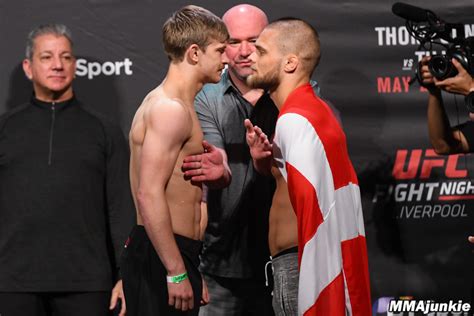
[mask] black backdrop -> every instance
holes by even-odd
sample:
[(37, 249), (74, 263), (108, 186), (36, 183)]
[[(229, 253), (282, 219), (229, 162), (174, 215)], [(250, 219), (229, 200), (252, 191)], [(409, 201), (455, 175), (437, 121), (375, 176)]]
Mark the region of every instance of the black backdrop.
[[(359, 176), (362, 193), (367, 236), (374, 308), (383, 314), (385, 298), (407, 296), (445, 301), (452, 299), (468, 300), (474, 266), (472, 248), (467, 241), (467, 236), (474, 233), (473, 216), (474, 187), (471, 183), (474, 161), (472, 156), (437, 157), (430, 149), (426, 121), (426, 107), (427, 93), (420, 90), (419, 86), (407, 84), (419, 57), (424, 52), (415, 52), (417, 45), (408, 38), (403, 20), (390, 13), (393, 2), (384, 0), (347, 1), (309, 0), (285, 1), (250, 1), (261, 8), (273, 19), (285, 16), (299, 17), (311, 22), (319, 30), (322, 44), (322, 61), (314, 76), (321, 86), (323, 95), (340, 110), (351, 156)], [(1, 41), (0, 78), (0, 114), (28, 100), (31, 88), (21, 69), (26, 35), (34, 25), (51, 22), (64, 23), (72, 29), (79, 61), (75, 90), (80, 99), (119, 121), (126, 133), (129, 129), (133, 115), (145, 94), (160, 82), (167, 70), (167, 60), (161, 49), (161, 26), (170, 13), (189, 3), (181, 0), (98, 0), (78, 1), (66, 0), (12, 1), (0, 0), (0, 36)], [(467, 35), (474, 36), (473, 0), (416, 0), (410, 4), (430, 9), (449, 22), (464, 23)], [(462, 97), (445, 95), (446, 105), (453, 124), (467, 120)], [(220, 16), (238, 1), (194, 1)]]

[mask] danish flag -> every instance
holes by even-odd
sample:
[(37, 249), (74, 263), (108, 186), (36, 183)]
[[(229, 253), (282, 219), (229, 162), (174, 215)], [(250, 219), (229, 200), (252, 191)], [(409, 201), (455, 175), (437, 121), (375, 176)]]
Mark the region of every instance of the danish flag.
[(315, 95), (310, 85), (306, 84), (294, 90), (288, 97), (279, 114), (273, 144), (273, 155), (281, 173), (287, 181), (291, 202), (297, 216), (298, 226), (299, 265), (300, 272), (298, 302), (298, 315), (310, 316), (367, 316), (371, 315), (370, 289), (367, 254), (364, 225), (358, 181), (347, 151), (345, 134), (326, 103)]

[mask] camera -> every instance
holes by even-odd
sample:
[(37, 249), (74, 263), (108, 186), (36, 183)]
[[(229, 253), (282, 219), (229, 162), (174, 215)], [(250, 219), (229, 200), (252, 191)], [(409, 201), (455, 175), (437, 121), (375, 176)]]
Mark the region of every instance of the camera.
[(443, 80), (447, 78), (456, 76), (458, 72), (456, 68), (452, 63), (452, 59), (456, 59), (472, 76), (474, 73), (473, 65), (474, 59), (474, 37), (470, 37), (458, 43), (453, 43), (447, 50), (446, 54), (440, 55), (434, 55), (429, 62), (428, 66), (431, 73), (435, 78), (439, 80)]
[[(463, 24), (447, 23), (440, 19), (436, 14), (431, 11), (403, 3), (397, 2), (392, 6), (392, 12), (396, 15), (405, 19), (407, 29), (411, 36), (418, 40), (420, 44), (418, 49), (432, 50), (434, 46), (441, 46), (446, 52), (439, 55), (433, 55), (428, 64), (430, 72), (436, 79), (443, 80), (457, 75), (457, 69), (452, 63), (452, 59), (456, 59), (467, 71), (471, 76), (474, 75), (474, 37), (465, 38)], [(420, 64), (417, 68), (416, 77), (420, 85), (424, 85), (419, 70)]]

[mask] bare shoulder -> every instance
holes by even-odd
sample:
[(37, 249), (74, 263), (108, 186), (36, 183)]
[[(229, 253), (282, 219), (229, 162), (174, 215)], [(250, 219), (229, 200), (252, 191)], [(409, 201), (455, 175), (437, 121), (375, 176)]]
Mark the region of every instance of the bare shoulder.
[(179, 125), (184, 124), (189, 124), (191, 119), (189, 111), (185, 105), (178, 100), (164, 97), (156, 97), (156, 96), (149, 99), (146, 104), (145, 115), (148, 120), (157, 121), (166, 121), (168, 125), (177, 124)]
[(183, 136), (190, 134), (192, 127), (192, 118), (190, 114), (190, 110), (180, 100), (167, 97), (160, 88), (156, 88), (147, 95), (138, 111), (142, 111), (142, 116), (147, 128), (158, 129), (158, 130), (167, 129), (167, 133), (177, 133)]

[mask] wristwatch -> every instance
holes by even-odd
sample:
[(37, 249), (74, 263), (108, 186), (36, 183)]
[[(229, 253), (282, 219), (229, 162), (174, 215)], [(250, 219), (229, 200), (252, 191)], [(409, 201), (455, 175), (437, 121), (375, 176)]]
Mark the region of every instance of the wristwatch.
[(474, 113), (474, 88), (471, 88), (469, 94), (465, 96), (465, 104), (467, 108), (470, 113)]

